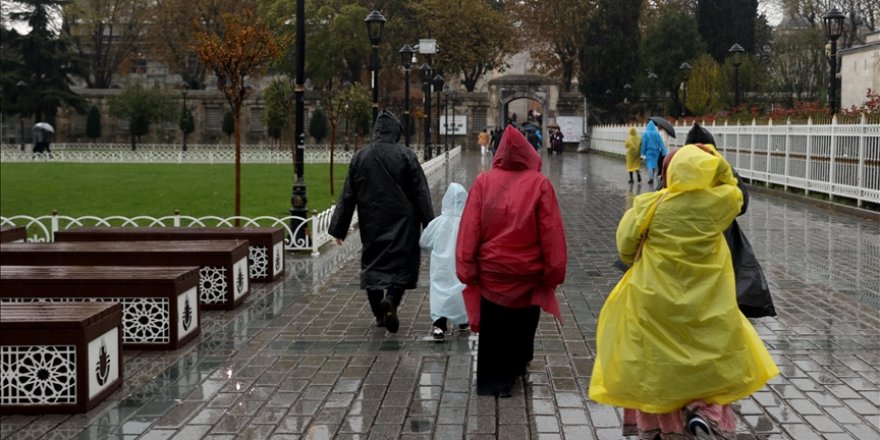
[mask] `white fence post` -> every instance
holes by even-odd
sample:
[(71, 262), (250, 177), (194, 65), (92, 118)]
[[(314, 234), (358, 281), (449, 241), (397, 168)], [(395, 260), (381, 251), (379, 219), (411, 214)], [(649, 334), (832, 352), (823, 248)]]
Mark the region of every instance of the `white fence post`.
[(859, 129), (861, 133), (859, 137), (858, 156), (857, 181), (858, 194), (857, 195), (857, 206), (861, 208), (864, 195), (864, 181), (866, 145), (867, 123), (864, 112), (861, 116), (860, 126)]
[(835, 189), (835, 166), (836, 162), (835, 158), (837, 150), (837, 119), (836, 115), (832, 115), (831, 126), (829, 164), (829, 182), (829, 199), (832, 200), (836, 192)]
[(317, 222), (320, 220), (318, 211), (313, 209), (311, 218), (312, 222), (310, 229), (311, 244), (312, 250), (311, 256), (319, 256), (320, 254), (319, 248), (321, 244), (318, 241), (318, 226)]
[(57, 209), (52, 209), (52, 216), (50, 222), (50, 237), (48, 237), (48, 242), (54, 242), (54, 234), (59, 230), (59, 226), (58, 213)]
[(784, 188), (787, 192), (790, 178), (790, 152), (791, 130), (791, 122), (790, 118), (787, 118), (786, 123), (785, 135), (784, 148), (784, 182)]
[(180, 213), (179, 209), (175, 209), (174, 213), (173, 226), (176, 227), (180, 227)]
[(809, 117), (807, 123), (807, 130), (806, 149), (805, 156), (806, 154), (805, 167), (805, 195), (809, 196), (810, 183), (812, 171), (811, 157), (812, 149), (812, 142), (813, 136), (811, 136), (813, 131), (812, 122), (812, 117)]

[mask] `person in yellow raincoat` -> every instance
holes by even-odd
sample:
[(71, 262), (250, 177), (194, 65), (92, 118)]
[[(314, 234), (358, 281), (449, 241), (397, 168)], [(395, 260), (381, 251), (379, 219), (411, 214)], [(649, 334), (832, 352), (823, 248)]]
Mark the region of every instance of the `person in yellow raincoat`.
[(639, 183), (641, 180), (640, 170), (641, 164), (640, 152), (641, 144), (641, 137), (639, 136), (635, 127), (629, 127), (629, 135), (625, 141), (626, 153), (626, 164), (629, 177), (628, 183), (633, 183), (633, 172), (635, 172)]
[(623, 262), (632, 265), (609, 295), (600, 313), (597, 329), (597, 351), (588, 394), (593, 401), (624, 408), (624, 435), (636, 435), (645, 439), (687, 437), (734, 439), (736, 422), (730, 404), (760, 389), (779, 371), (752, 325), (738, 309), (731, 257), (722, 233), (740, 212), (742, 196), (729, 164), (713, 149), (687, 145), (667, 156), (668, 188), (635, 197), (633, 208), (625, 213), (617, 229), (618, 254)]

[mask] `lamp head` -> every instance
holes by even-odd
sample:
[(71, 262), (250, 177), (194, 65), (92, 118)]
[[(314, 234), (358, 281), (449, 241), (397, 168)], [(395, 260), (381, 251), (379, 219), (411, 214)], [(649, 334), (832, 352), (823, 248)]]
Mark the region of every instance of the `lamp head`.
[(441, 91), (445, 83), (445, 80), (439, 73), (434, 76), (433, 81), (433, 86), (435, 91)]
[(845, 16), (841, 11), (836, 8), (834, 8), (822, 17), (825, 35), (827, 39), (834, 41), (842, 35)]
[(399, 51), (401, 62), (401, 66), (405, 69), (410, 69), (413, 63), (415, 50), (409, 45), (405, 44)]
[(733, 57), (732, 61), (735, 67), (739, 67), (742, 63), (742, 57), (745, 52), (744, 48), (737, 43), (735, 43), (727, 52)]
[(377, 46), (381, 41), (384, 28), (386, 21), (385, 17), (377, 10), (374, 10), (366, 17), (365, 21), (367, 28), (369, 38), (372, 45)]

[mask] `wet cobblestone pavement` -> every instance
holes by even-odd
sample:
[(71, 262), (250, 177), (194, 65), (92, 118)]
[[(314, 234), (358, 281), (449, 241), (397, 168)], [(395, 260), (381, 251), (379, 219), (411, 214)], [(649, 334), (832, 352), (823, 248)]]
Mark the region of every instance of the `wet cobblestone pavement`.
[[(544, 157), (544, 172), (553, 179), (563, 212), (569, 247), (568, 276), (559, 292), (564, 324), (542, 315), (529, 374), (510, 399), (478, 397), (474, 389), (476, 336), (456, 331), (443, 343), (432, 342), (427, 293), (428, 257), (423, 258), (420, 289), (408, 292), (400, 311), (401, 327), (396, 335), (375, 327), (364, 293), (358, 290), (359, 245), (356, 233), (342, 246), (328, 245), (320, 257), (298, 256), (288, 259), (288, 279), (265, 286), (256, 285), (251, 299), (234, 311), (203, 313), (202, 335), (182, 349), (167, 352), (125, 351), (124, 388), (84, 415), (4, 416), (0, 420), (0, 438), (5, 439), (434, 439), (620, 439), (620, 412), (586, 399), (594, 347), (596, 319), (605, 297), (622, 274), (611, 266), (615, 257), (614, 234), (618, 221), (636, 193), (648, 190), (647, 185), (627, 185), (622, 159), (569, 153), (562, 157)], [(880, 439), (880, 223), (753, 190), (749, 212), (739, 219), (767, 273), (779, 316), (752, 320), (783, 372), (765, 388), (736, 405), (739, 439)], [(490, 165), (477, 154), (467, 151), (430, 180), (436, 208), (449, 180), (469, 185), (478, 173)]]

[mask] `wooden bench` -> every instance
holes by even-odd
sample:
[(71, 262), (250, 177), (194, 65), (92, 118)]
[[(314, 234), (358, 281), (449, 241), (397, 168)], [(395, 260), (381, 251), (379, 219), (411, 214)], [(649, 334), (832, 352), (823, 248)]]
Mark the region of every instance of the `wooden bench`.
[(154, 267), (92, 266), (0, 266), (0, 308), (12, 303), (26, 303), (113, 302), (122, 304), (122, 341), (124, 349), (176, 349), (200, 334), (200, 320), (198, 294), (199, 268), (194, 266)]
[(26, 228), (22, 226), (2, 226), (0, 229), (0, 242), (25, 242), (27, 233), (26, 232)]
[(277, 280), (285, 271), (284, 258), (284, 228), (280, 227), (78, 227), (55, 232), (54, 237), (55, 242), (88, 241), (137, 241), (148, 240), (152, 241), (171, 240), (203, 240), (232, 239), (247, 240), (249, 244), (248, 262), (251, 280), (257, 282), (267, 282)]
[(86, 412), (122, 386), (121, 326), (122, 306), (115, 303), (88, 303), (44, 304), (4, 304), (0, 311), (0, 357), (2, 361), (2, 378), (0, 396), (0, 413), (40, 414), (51, 412)]
[(200, 267), (199, 292), (199, 302), (203, 309), (234, 309), (250, 292), (247, 265), (248, 242), (239, 240), (194, 241), (143, 241), (32, 243), (0, 243), (0, 265), (63, 266), (195, 266)]

